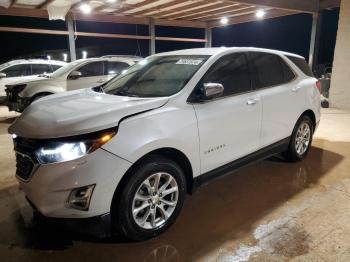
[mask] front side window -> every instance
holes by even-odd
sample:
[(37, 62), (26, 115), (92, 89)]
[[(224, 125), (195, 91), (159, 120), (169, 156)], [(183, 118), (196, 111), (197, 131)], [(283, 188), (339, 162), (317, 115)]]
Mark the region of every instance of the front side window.
[(113, 75), (120, 74), (121, 72), (129, 67), (129, 64), (122, 62), (109, 62), (111, 61), (107, 62), (106, 71), (105, 75)]
[(294, 78), (294, 74), (291, 70), (282, 59), (279, 55), (272, 54), (260, 52), (249, 52), (249, 60), (251, 64), (254, 69), (254, 74), (255, 86), (257, 89), (279, 85), (284, 84), (290, 82)]
[(46, 73), (51, 73), (52, 71), (51, 65), (47, 64), (33, 64), (31, 65), (32, 69), (32, 74), (34, 75), (38, 75)]
[(31, 70), (31, 68), (29, 64), (20, 64), (18, 65), (14, 65), (7, 68), (1, 71), (1, 72), (6, 74), (6, 77), (14, 77), (27, 76), (32, 75)]
[(82, 66), (76, 70), (79, 71), (81, 73), (81, 77), (88, 77), (99, 76), (103, 76), (104, 74), (104, 62), (102, 61), (98, 61), (100, 62), (92, 62)]
[(224, 88), (224, 92), (222, 96), (227, 96), (251, 91), (251, 79), (246, 57), (245, 53), (237, 53), (229, 55), (222, 58), (211, 67), (203, 78), (199, 84), (201, 86), (206, 83), (217, 83), (222, 84)]
[(189, 56), (175, 55), (173, 56), (157, 56), (142, 60), (137, 64), (122, 72), (123, 73), (115, 78), (104, 87), (104, 92), (108, 94), (127, 96), (148, 97), (159, 97), (170, 96), (180, 91), (210, 56)]

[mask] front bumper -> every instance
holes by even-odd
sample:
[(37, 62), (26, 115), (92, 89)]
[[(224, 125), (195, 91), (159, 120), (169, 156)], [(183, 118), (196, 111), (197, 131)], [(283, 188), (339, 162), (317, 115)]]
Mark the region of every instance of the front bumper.
[[(76, 160), (58, 163), (37, 166), (27, 181), (17, 177), (21, 187), (32, 204), (43, 216), (54, 218), (89, 218), (106, 214), (110, 212), (113, 196), (119, 182), (131, 165), (131, 163), (112, 154), (102, 149), (99, 149), (94, 152)], [(70, 208), (66, 203), (70, 193), (73, 189), (85, 186), (95, 184), (95, 188), (93, 192), (88, 210), (81, 210)]]

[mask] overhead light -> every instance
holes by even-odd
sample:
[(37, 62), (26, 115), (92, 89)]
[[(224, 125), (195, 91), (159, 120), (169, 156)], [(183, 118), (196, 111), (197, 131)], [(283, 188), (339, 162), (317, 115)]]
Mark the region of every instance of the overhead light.
[(50, 60), (51, 60), (51, 56), (49, 55), (47, 55), (47, 59)]
[(87, 51), (82, 51), (82, 58), (85, 59), (87, 58)]
[(115, 3), (117, 1), (115, 0), (107, 0), (108, 3)]
[(266, 12), (263, 10), (258, 10), (256, 13), (256, 17), (259, 19), (261, 19), (265, 16)]
[(63, 55), (63, 59), (66, 63), (67, 62), (68, 56), (65, 52)]
[(87, 14), (91, 13), (91, 9), (92, 10), (90, 5), (86, 4), (82, 4), (81, 6), (80, 4), (80, 10), (85, 14)]
[(228, 18), (224, 17), (222, 18), (221, 18), (220, 22), (223, 24), (227, 24), (228, 22)]

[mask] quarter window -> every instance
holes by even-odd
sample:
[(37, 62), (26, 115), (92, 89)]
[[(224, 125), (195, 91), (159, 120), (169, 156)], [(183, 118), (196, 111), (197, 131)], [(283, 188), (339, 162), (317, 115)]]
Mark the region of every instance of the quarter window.
[(88, 77), (99, 76), (103, 76), (104, 74), (104, 62), (102, 61), (98, 61), (100, 62), (92, 62), (83, 66), (76, 70), (78, 71), (82, 74), (81, 77)]
[(240, 93), (247, 92), (252, 90), (251, 86), (251, 82), (249, 68), (247, 62), (246, 55), (243, 53), (235, 53), (222, 58), (212, 66), (202, 80), (201, 85), (205, 83), (221, 83), (224, 87), (224, 91), (223, 96), (227, 96)]
[(307, 63), (304, 58), (302, 58), (291, 56), (286, 56), (305, 74), (306, 75), (312, 77), (314, 77), (314, 75), (311, 69)]
[(264, 53), (260, 52), (249, 52), (249, 58), (250, 62), (254, 70), (254, 76), (255, 86), (257, 89), (262, 88), (273, 86), (280, 85), (290, 82), (294, 78), (294, 74), (289, 67), (283, 60), (280, 56), (273, 54)]

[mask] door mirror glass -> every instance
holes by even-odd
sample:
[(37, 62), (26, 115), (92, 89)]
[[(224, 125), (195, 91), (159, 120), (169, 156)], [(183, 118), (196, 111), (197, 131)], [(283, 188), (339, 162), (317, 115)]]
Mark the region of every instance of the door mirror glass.
[(202, 94), (204, 99), (212, 99), (218, 97), (222, 95), (224, 91), (224, 87), (222, 84), (218, 83), (204, 83), (203, 86), (202, 90)]
[(0, 71), (0, 79), (7, 77), (6, 76), (6, 74), (5, 73), (1, 73)]
[(78, 71), (74, 71), (72, 72), (71, 72), (68, 78), (68, 79), (73, 80), (79, 79), (82, 75), (82, 73)]

